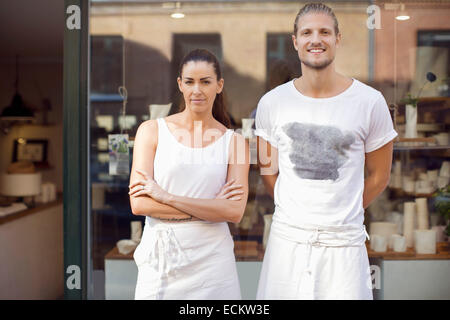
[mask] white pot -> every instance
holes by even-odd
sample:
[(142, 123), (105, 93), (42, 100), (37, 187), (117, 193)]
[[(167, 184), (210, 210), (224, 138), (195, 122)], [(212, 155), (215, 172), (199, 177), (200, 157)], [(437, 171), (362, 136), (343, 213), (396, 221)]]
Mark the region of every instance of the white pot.
[(417, 107), (416, 107), (412, 105), (408, 104), (406, 106), (406, 120), (405, 137), (408, 138), (417, 138)]
[(416, 253), (421, 254), (436, 254), (436, 230), (415, 230), (414, 233), (414, 241)]
[(414, 247), (414, 232), (416, 220), (416, 203), (414, 202), (405, 202), (404, 205), (404, 210), (403, 231), (403, 235), (406, 239), (406, 243), (407, 247)]
[(137, 245), (138, 244), (130, 239), (124, 239), (117, 242), (116, 245), (120, 254), (126, 255), (130, 253), (136, 248)]
[(439, 172), (439, 176), (444, 177), (450, 177), (450, 161), (444, 161), (442, 164), (442, 165)]
[(388, 238), (385, 236), (374, 234), (369, 237), (371, 238), (370, 243), (371, 249), (376, 252), (387, 252)]
[(392, 249), (396, 252), (405, 252), (406, 250), (406, 238), (402, 236), (396, 234), (391, 236)]
[(131, 221), (131, 240), (137, 243), (139, 243), (141, 239), (142, 235), (142, 225), (141, 221)]

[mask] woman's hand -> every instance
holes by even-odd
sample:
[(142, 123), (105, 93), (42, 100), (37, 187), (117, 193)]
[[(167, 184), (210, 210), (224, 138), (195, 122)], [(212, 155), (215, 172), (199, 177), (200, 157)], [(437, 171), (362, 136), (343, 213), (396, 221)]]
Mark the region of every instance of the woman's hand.
[(145, 172), (140, 170), (135, 170), (146, 178), (144, 180), (140, 180), (134, 183), (129, 186), (130, 192), (129, 190), (129, 195), (135, 197), (146, 195), (163, 204), (167, 203), (170, 197), (170, 194), (164, 190), (154, 181), (152, 177)]
[(242, 185), (232, 184), (235, 180), (236, 179), (232, 179), (224, 185), (218, 194), (217, 193), (216, 199), (225, 199), (234, 200), (236, 201), (241, 200), (241, 195), (245, 192), (242, 190), (243, 186)]

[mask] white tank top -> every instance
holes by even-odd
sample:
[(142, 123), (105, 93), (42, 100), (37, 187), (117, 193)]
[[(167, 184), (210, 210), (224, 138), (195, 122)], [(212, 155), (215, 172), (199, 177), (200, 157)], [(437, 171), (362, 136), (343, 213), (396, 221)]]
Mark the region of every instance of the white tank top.
[(177, 140), (174, 135), (170, 132), (168, 127), (164, 118), (157, 119), (158, 127), (158, 141), (154, 161), (154, 179), (163, 189), (172, 194), (194, 198), (214, 199), (225, 183), (227, 175), (229, 147), (231, 139), (233, 135), (233, 130), (229, 129), (216, 141), (203, 148), (194, 148), (186, 146)]

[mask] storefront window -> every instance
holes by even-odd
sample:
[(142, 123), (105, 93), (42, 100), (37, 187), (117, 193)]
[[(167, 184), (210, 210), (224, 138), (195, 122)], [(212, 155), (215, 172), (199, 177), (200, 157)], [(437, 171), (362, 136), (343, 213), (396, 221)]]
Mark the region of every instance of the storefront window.
[[(125, 277), (129, 283), (120, 282), (121, 274), (108, 270), (108, 261), (127, 261), (132, 263), (122, 268), (133, 268), (132, 251), (121, 256), (116, 245), (119, 240), (131, 238), (131, 222), (140, 221), (143, 227), (144, 217), (132, 215), (128, 194), (129, 174), (111, 174), (109, 137), (113, 134), (127, 134), (129, 145), (129, 170), (132, 162), (133, 141), (138, 127), (143, 121), (169, 115), (178, 112), (180, 98), (176, 82), (179, 63), (184, 55), (194, 48), (206, 48), (216, 55), (221, 64), (225, 81), (225, 93), (233, 130), (242, 129), (243, 119), (253, 118), (259, 100), (268, 90), (302, 75), (301, 66), (291, 41), (295, 16), (302, 4), (288, 1), (240, 1), (180, 2), (184, 18), (176, 19), (170, 16), (176, 11), (175, 3), (148, 1), (91, 1), (90, 12), (90, 167), (91, 195), (90, 222), (92, 277), (94, 289), (90, 294), (92, 298), (133, 298), (133, 279)], [(405, 136), (405, 104), (400, 101), (410, 92), (416, 95), (426, 80), (426, 72), (433, 72), (438, 80), (426, 86), (419, 101), (418, 137), (434, 139), (399, 141), (394, 152), (394, 163), (401, 163), (405, 175), (424, 173), (441, 169), (443, 162), (449, 160), (448, 126), (450, 122), (448, 79), (450, 71), (449, 53), (450, 7), (440, 1), (406, 5), (410, 20), (402, 21), (394, 19), (401, 9), (375, 2), (380, 14), (379, 28), (369, 23), (371, 16), (366, 9), (375, 1), (335, 1), (331, 5), (336, 14), (343, 37), (335, 58), (336, 70), (340, 73), (357, 79), (381, 91), (390, 106), (400, 138)], [(235, 242), (235, 253), (238, 263), (253, 262), (253, 276), (257, 281), (275, 203), (262, 183), (257, 164), (254, 160), (250, 169), (248, 203), (242, 220), (239, 224), (228, 223)], [(406, 192), (393, 183), (379, 199), (385, 199), (385, 203), (376, 202), (364, 213), (368, 229), (371, 222), (394, 221), (398, 215), (403, 215), (403, 202), (412, 201), (422, 193)], [(438, 185), (427, 195), (431, 223), (439, 224), (438, 218), (433, 218), (432, 195)], [(253, 300), (253, 291), (244, 285), (243, 296)], [(120, 86), (126, 88), (126, 100), (119, 90)], [(249, 137), (250, 146), (255, 146), (255, 137)], [(370, 251), (374, 259), (381, 256)], [(124, 296), (117, 293), (122, 287)]]

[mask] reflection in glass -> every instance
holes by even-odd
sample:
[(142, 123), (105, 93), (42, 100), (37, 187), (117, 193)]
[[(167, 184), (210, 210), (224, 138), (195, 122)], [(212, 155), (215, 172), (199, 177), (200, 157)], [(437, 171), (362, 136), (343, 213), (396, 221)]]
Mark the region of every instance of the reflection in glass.
[[(91, 1), (90, 20), (91, 44), (90, 105), (90, 133), (91, 149), (90, 176), (92, 197), (91, 218), (91, 256), (94, 271), (103, 274), (105, 257), (121, 239), (131, 239), (130, 222), (136, 220), (144, 221), (144, 217), (132, 216), (128, 196), (128, 176), (111, 176), (108, 172), (108, 156), (101, 141), (123, 130), (129, 135), (131, 144), (140, 122), (179, 112), (180, 96), (176, 81), (179, 64), (184, 54), (195, 48), (206, 48), (215, 54), (220, 61), (225, 81), (225, 96), (234, 129), (242, 128), (242, 119), (254, 118), (258, 101), (270, 89), (293, 78), (301, 76), (300, 62), (292, 44), (293, 20), (302, 4), (286, 1), (183, 2), (184, 19), (172, 19), (173, 6), (153, 1), (134, 3), (111, 1)], [(407, 91), (412, 89), (428, 70), (438, 75), (437, 84), (443, 85), (441, 79), (449, 78), (448, 9), (425, 4), (420, 7), (408, 6), (409, 21), (403, 22), (395, 20), (395, 12), (381, 8), (382, 29), (367, 30), (367, 7), (374, 1), (341, 1), (332, 3), (344, 38), (336, 56), (338, 72), (353, 77), (374, 87), (382, 92), (388, 103), (398, 103)], [(265, 190), (256, 164), (252, 164), (249, 176), (249, 194), (247, 207), (241, 223), (229, 225), (235, 241), (235, 253), (238, 261), (261, 261), (264, 253), (263, 236), (268, 230), (270, 216), (274, 211), (274, 201)], [(118, 87), (126, 85), (128, 93), (126, 122), (122, 120), (122, 99), (118, 93)], [(423, 119), (445, 119), (445, 101), (436, 110), (429, 106), (431, 113)], [(429, 88), (429, 96), (448, 96), (448, 89)], [(103, 283), (101, 279), (95, 285), (95, 290), (102, 290)], [(432, 30), (437, 20), (442, 30)], [(154, 105), (162, 106), (153, 113)], [(252, 147), (256, 143), (249, 137)], [(401, 125), (402, 113), (398, 117)]]

